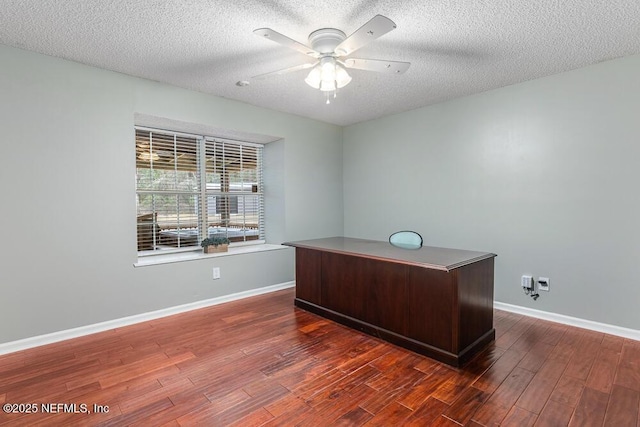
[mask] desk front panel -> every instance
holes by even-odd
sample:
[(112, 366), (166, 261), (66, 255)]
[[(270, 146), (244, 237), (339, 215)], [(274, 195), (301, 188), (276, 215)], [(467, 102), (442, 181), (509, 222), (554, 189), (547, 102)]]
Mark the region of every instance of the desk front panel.
[(494, 338), (493, 319), (493, 258), (488, 258), (464, 265), (451, 271), (446, 271), (350, 254), (296, 247), (296, 305), (346, 325), (458, 367), (480, 350)]
[(331, 310), (396, 333), (404, 335), (406, 328), (406, 266), (358, 257), (322, 252), (321, 305)]

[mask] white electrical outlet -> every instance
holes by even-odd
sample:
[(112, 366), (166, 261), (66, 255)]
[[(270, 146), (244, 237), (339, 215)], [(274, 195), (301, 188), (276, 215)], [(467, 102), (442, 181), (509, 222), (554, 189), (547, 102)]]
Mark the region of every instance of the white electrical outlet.
[(220, 269), (219, 267), (214, 267), (213, 270), (213, 278), (214, 280), (219, 279), (221, 278), (221, 274)]
[(533, 282), (533, 277), (530, 275), (523, 275), (521, 278), (521, 287), (528, 290), (533, 290), (534, 287)]
[(544, 291), (549, 292), (550, 290), (550, 279), (545, 277), (539, 277), (537, 283), (538, 281), (538, 288), (540, 291)]

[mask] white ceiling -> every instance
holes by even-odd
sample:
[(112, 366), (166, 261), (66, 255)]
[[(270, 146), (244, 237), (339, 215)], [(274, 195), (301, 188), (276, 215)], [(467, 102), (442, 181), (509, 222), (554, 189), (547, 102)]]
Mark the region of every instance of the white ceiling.
[[(610, 59), (640, 53), (640, 0), (437, 0), (426, 1), (325, 0), (321, 2), (302, 2), (295, 0), (223, 0), (2, 0), (0, 11), (0, 43), (207, 93), (340, 125), (347, 125), (577, 68)], [(413, 64), (404, 75), (389, 75), (349, 69), (354, 81), (338, 92), (338, 99), (326, 106), (322, 93), (304, 84), (305, 70), (261, 80), (251, 80), (253, 76), (310, 61), (309, 57), (252, 34), (254, 29), (268, 27), (307, 45), (308, 33), (320, 28), (333, 27), (351, 34), (376, 14), (387, 16), (396, 23), (397, 28), (357, 51), (354, 57), (407, 61)], [(238, 87), (235, 83), (240, 80), (250, 80), (250, 86)]]

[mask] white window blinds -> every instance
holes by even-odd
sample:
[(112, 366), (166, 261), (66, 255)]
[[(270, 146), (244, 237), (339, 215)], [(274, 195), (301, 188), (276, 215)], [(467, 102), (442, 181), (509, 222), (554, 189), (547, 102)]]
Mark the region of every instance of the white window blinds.
[(176, 250), (180, 248), (198, 247), (204, 237), (226, 236), (232, 243), (264, 239), (264, 206), (262, 172), (262, 145), (219, 139), (203, 135), (195, 135), (144, 128), (136, 128), (136, 179), (138, 251)]

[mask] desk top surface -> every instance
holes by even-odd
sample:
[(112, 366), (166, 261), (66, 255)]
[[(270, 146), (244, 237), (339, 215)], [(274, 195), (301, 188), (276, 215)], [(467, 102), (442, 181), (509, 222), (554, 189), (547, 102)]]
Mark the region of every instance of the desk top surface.
[(448, 271), (479, 261), (497, 256), (492, 253), (455, 249), (424, 246), (418, 249), (404, 249), (393, 246), (388, 242), (342, 237), (327, 238), (283, 243), (285, 245), (301, 248), (312, 249), (349, 255), (357, 255), (369, 258), (401, 263), (439, 270)]

